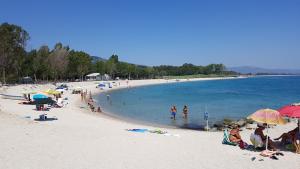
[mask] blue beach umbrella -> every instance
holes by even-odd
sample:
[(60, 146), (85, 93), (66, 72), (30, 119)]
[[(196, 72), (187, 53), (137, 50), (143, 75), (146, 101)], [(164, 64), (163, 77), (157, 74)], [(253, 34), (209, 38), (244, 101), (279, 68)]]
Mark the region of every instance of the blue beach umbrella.
[(105, 84), (101, 83), (97, 86), (101, 87), (105, 87)]
[(48, 97), (48, 96), (41, 94), (35, 94), (37, 95), (33, 95), (33, 99), (36, 100), (43, 99), (47, 99)]

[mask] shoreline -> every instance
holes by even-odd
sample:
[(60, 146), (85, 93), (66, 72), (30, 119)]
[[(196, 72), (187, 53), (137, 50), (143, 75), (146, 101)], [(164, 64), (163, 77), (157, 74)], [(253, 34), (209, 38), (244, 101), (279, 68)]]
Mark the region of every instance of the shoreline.
[[(140, 87), (158, 85), (162, 85), (176, 83), (184, 83), (202, 81), (224, 80), (232, 80), (250, 78), (248, 77), (243, 76), (239, 76), (237, 77), (220, 77), (204, 78), (184, 79), (180, 79), (179, 81), (175, 79), (167, 79), (169, 80), (163, 79), (148, 79), (147, 81), (151, 82), (150, 83), (134, 85), (136, 84), (134, 84), (131, 86), (119, 86), (115, 87), (104, 90), (99, 90), (92, 93), (92, 99), (96, 101), (96, 105), (102, 107), (100, 102), (96, 99), (95, 100), (95, 96), (100, 94), (114, 92), (114, 91), (123, 90)], [(166, 125), (155, 123), (148, 122), (146, 121), (136, 120), (124, 117), (108, 111), (107, 110), (100, 113), (98, 113), (108, 117), (114, 119), (140, 125), (145, 125), (150, 127), (154, 127), (170, 129), (177, 129), (190, 130), (205, 131), (201, 128), (188, 128), (177, 126)], [(113, 81), (108, 81), (111, 82)]]

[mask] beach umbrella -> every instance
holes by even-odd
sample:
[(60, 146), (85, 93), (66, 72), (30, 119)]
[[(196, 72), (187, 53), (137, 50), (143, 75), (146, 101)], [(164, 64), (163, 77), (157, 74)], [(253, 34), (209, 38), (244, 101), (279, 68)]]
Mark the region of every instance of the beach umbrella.
[(295, 103), (293, 104), (292, 104), (284, 106), (278, 110), (282, 116), (285, 116), (293, 118), (298, 118), (299, 132), (300, 130), (300, 103)]
[(298, 118), (299, 120), (300, 116), (300, 103), (295, 103), (293, 104), (284, 106), (278, 110), (282, 116), (286, 116), (294, 118)]
[(49, 90), (44, 91), (45, 93), (53, 95), (60, 94), (60, 93), (61, 92), (50, 89), (47, 89)]
[(97, 86), (101, 87), (105, 87), (105, 84), (101, 83)]
[(266, 138), (267, 136), (266, 143), (266, 149), (267, 151), (268, 141), (268, 127), (271, 123), (271, 125), (280, 124), (285, 124), (286, 122), (282, 117), (279, 111), (271, 109), (262, 109), (258, 110), (249, 116), (247, 118), (257, 122), (260, 123), (266, 123), (267, 125), (267, 131)]
[(43, 94), (35, 94), (34, 96), (33, 94), (33, 99), (36, 100), (42, 99), (46, 99), (49, 97)]

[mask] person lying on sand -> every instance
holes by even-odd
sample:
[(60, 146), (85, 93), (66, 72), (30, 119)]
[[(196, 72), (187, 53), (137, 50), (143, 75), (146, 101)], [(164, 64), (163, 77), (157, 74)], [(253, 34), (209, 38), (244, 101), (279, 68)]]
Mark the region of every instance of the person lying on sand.
[(280, 140), (281, 138), (281, 144), (283, 145), (287, 144), (291, 144), (292, 143), (292, 139), (294, 138), (296, 134), (299, 130), (299, 127), (296, 127), (296, 128), (286, 133), (283, 133), (280, 137), (273, 139), (276, 140)]
[[(258, 123), (260, 124), (257, 124), (257, 128), (258, 127), (255, 131), (254, 134), (255, 134), (261, 137), (262, 140), (264, 144), (266, 144), (266, 140), (267, 138), (264, 134), (263, 131), (267, 126), (267, 124), (266, 123), (262, 124)], [(275, 147), (274, 143), (268, 136), (268, 147), (270, 150), (275, 151), (277, 150)]]

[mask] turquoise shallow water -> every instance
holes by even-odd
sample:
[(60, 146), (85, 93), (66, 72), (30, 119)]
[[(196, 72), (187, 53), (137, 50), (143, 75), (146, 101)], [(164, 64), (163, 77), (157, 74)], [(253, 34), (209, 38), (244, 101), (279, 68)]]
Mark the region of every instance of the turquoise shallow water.
[[(270, 108), (277, 109), (284, 105), (296, 102), (300, 102), (300, 76), (269, 76), (267, 77), (258, 77), (242, 79), (202, 81), (179, 83), (172, 83), (160, 85), (156, 85), (133, 88), (114, 91), (98, 95), (96, 98), (104, 110), (110, 112), (117, 116), (142, 122), (146, 122), (161, 125), (165, 125), (189, 128), (197, 128), (205, 125), (204, 116), (204, 111), (207, 110), (209, 114), (209, 123), (212, 124), (225, 118), (239, 119), (246, 117), (257, 109), (264, 108)], [(172, 105), (176, 106), (178, 111), (176, 121), (170, 119), (170, 114), (169, 110)], [(188, 120), (184, 120), (181, 113), (184, 105), (189, 106), (189, 116)], [(106, 94), (110, 94), (110, 100), (107, 100)]]

